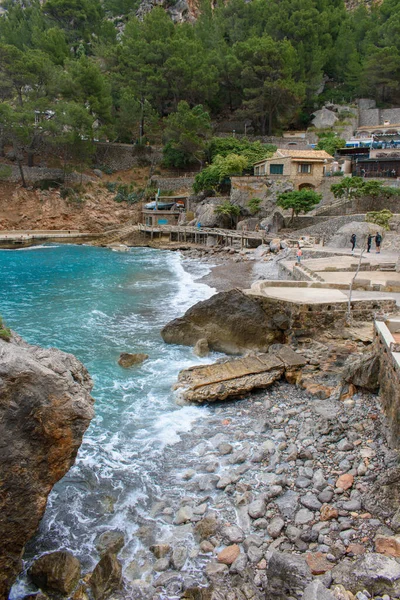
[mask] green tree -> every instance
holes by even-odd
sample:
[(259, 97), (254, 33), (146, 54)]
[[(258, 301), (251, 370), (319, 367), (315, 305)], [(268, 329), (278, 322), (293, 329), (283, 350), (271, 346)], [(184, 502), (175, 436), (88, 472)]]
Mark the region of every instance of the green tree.
[(241, 210), (239, 206), (231, 203), (232, 202), (226, 201), (221, 204), (216, 206), (214, 209), (215, 214), (219, 215), (225, 218), (226, 220), (232, 228), (236, 226), (237, 222), (237, 218), (239, 217)]
[(55, 106), (54, 114), (52, 118), (43, 122), (42, 125), (43, 134), (56, 155), (61, 154), (63, 159), (64, 175), (64, 179), (67, 173), (69, 163), (75, 162), (82, 173), (84, 168), (88, 165), (94, 153), (94, 147), (92, 139), (93, 135), (93, 119), (85, 106), (72, 101), (70, 102), (58, 102)]
[(363, 91), (371, 95), (379, 101), (384, 102), (396, 102), (400, 100), (400, 51), (394, 46), (389, 46), (384, 48), (375, 48), (370, 52), (365, 64), (363, 76)]
[(93, 40), (93, 35), (97, 35), (101, 32), (104, 16), (104, 12), (100, 0), (47, 0), (43, 7), (44, 13), (54, 25), (62, 29), (65, 33), (69, 42), (76, 53), (80, 43), (90, 44)]
[(12, 87), (17, 98), (17, 102), (22, 106), (26, 98), (36, 98), (48, 94), (51, 87), (54, 83), (55, 73), (54, 65), (47, 55), (38, 50), (28, 50), (24, 52), (11, 45), (0, 45), (0, 73), (3, 79), (2, 84), (6, 82)]
[(82, 55), (78, 60), (70, 60), (66, 65), (60, 84), (60, 88), (62, 95), (65, 100), (79, 102), (84, 106), (92, 116), (94, 120), (98, 120), (98, 126), (110, 124), (112, 119), (111, 113), (112, 103), (110, 84), (95, 60)]
[(320, 150), (324, 150), (333, 157), (337, 150), (341, 148), (345, 147), (346, 141), (338, 136), (333, 132), (319, 134), (319, 140), (316, 149)]
[(211, 133), (210, 117), (208, 112), (204, 110), (202, 106), (198, 105), (191, 109), (187, 102), (181, 101), (178, 105), (177, 111), (173, 113), (165, 120), (166, 125), (164, 136), (166, 144), (163, 151), (164, 157), (164, 164), (169, 167), (185, 167), (196, 162), (202, 164), (207, 140)]
[(243, 116), (249, 116), (262, 135), (271, 134), (274, 126), (278, 121), (283, 122), (285, 117), (290, 117), (299, 106), (305, 95), (305, 84), (295, 81), (294, 74), (296, 67), (296, 54), (294, 49), (287, 40), (276, 42), (269, 36), (249, 38), (246, 42), (238, 43), (234, 48), (235, 53), (243, 65), (241, 80), (246, 100), (243, 103)]
[(333, 193), (334, 197), (338, 199), (343, 198), (349, 201), (361, 196), (363, 192), (362, 192), (365, 182), (363, 178), (359, 177), (345, 177), (338, 183), (331, 185), (331, 190)]
[(269, 144), (263, 144), (259, 141), (252, 142), (246, 139), (241, 139), (232, 136), (224, 138), (214, 137), (211, 139), (207, 146), (206, 152), (209, 162), (212, 162), (217, 155), (224, 157), (233, 154), (245, 157), (247, 160), (247, 164), (246, 168), (251, 168), (255, 162), (271, 156), (276, 150), (276, 146)]
[(302, 212), (306, 213), (311, 211), (317, 204), (319, 204), (322, 198), (322, 194), (317, 194), (314, 190), (305, 188), (299, 191), (286, 192), (278, 196), (277, 205), (285, 209), (292, 209), (291, 221)]
[(213, 163), (204, 169), (195, 177), (195, 181), (193, 187), (194, 191), (198, 193), (203, 190), (209, 191), (218, 190), (223, 183), (227, 183), (227, 179), (233, 175), (242, 175), (243, 171), (247, 166), (248, 163), (245, 157), (234, 154), (231, 154), (225, 157), (218, 155), (214, 158)]

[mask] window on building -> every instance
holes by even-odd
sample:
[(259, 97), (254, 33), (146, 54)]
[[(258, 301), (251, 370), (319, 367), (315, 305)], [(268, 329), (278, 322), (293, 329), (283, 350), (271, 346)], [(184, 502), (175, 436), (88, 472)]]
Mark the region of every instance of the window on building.
[(256, 176), (260, 174), (260, 167), (256, 166), (254, 172), (254, 173)]
[(270, 167), (270, 174), (283, 174), (283, 169), (284, 165), (282, 164), (271, 164)]
[(300, 163), (298, 167), (298, 172), (304, 174), (310, 174), (312, 169), (312, 165), (307, 163)]

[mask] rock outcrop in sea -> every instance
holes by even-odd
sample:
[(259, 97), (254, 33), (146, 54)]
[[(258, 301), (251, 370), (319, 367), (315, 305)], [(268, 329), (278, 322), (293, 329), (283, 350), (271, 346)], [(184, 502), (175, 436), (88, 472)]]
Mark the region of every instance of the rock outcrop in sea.
[(92, 381), (85, 367), (72, 355), (53, 348), (47, 349), (30, 345), (13, 332), (10, 342), (0, 339), (0, 528), (1, 535), (0, 556), (0, 598), (7, 598), (10, 589), (21, 568), (21, 558), (26, 544), (35, 532), (46, 508), (47, 498), (55, 483), (62, 478), (74, 463), (83, 436), (93, 416)]

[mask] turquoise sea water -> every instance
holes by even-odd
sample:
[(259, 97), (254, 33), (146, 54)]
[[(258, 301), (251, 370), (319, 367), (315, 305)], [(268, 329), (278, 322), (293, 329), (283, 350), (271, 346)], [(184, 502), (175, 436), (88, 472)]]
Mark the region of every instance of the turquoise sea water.
[[(95, 551), (95, 540), (100, 532), (112, 528), (123, 529), (128, 540), (123, 553), (127, 559), (134, 554), (136, 545), (135, 532), (160, 490), (158, 481), (162, 472), (162, 448), (179, 440), (179, 433), (190, 429), (192, 423), (206, 415), (207, 408), (177, 407), (171, 388), (180, 369), (199, 362), (189, 348), (165, 345), (159, 333), (162, 326), (199, 300), (209, 297), (214, 290), (194, 280), (206, 272), (206, 267), (193, 263), (187, 264), (184, 270), (182, 257), (177, 253), (135, 248), (128, 253), (113, 252), (108, 249), (77, 246), (49, 246), (13, 251), (0, 250), (0, 313), (6, 322), (30, 343), (55, 347), (74, 354), (85, 364), (93, 378), (96, 415), (85, 437), (75, 465), (50, 494), (47, 510), (38, 534), (26, 550), (26, 565), (35, 556), (45, 551), (67, 548), (79, 556), (86, 568), (92, 567), (98, 557)], [(141, 366), (127, 370), (118, 366), (117, 359), (122, 351), (146, 352), (151, 358)], [(23, 576), (10, 597), (17, 600), (27, 592)]]

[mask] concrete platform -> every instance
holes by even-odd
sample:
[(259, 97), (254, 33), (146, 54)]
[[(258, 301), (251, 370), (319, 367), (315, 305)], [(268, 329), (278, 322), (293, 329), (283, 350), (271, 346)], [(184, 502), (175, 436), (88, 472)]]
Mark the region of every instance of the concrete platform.
[[(318, 304), (325, 303), (327, 304), (348, 301), (347, 296), (342, 292), (336, 289), (293, 287), (264, 287), (261, 294), (266, 297), (274, 298), (299, 304)], [(295, 287), (297, 282), (292, 282)]]
[[(371, 284), (379, 284), (384, 285), (387, 281), (398, 282), (400, 287), (400, 273), (383, 271), (359, 271), (357, 278), (359, 280), (369, 280)], [(354, 276), (354, 272), (346, 271), (337, 271), (333, 272), (325, 271), (320, 271), (316, 270), (317, 274), (326, 282), (331, 283), (343, 283), (350, 284)]]

